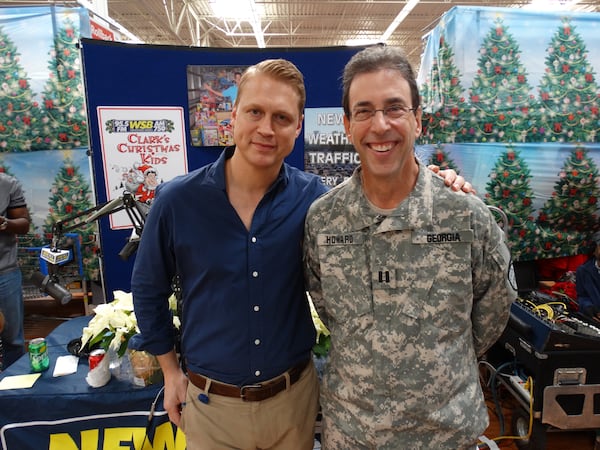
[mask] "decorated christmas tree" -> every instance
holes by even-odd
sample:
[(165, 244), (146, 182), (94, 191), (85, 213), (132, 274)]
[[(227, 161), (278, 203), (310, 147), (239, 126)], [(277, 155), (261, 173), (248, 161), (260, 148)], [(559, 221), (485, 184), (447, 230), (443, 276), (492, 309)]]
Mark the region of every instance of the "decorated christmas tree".
[(66, 19), (63, 25), (54, 36), (54, 45), (50, 51), (49, 76), (44, 89), (43, 98), (43, 105), (46, 117), (44, 119), (44, 134), (48, 136), (48, 144), (50, 148), (61, 149), (67, 149), (87, 145), (87, 122), (84, 91), (81, 77), (80, 54), (77, 45), (79, 34), (72, 21)]
[(522, 159), (518, 151), (510, 145), (498, 158), (494, 170), (490, 175), (490, 179), (486, 186), (485, 200), (487, 204), (498, 207), (506, 214), (508, 221), (507, 233), (512, 256), (514, 260), (525, 259), (533, 259), (535, 255), (535, 246), (531, 245), (535, 238), (537, 229), (534, 222), (532, 202), (534, 198), (533, 191), (530, 186), (531, 176), (527, 163)]
[[(85, 278), (91, 280), (97, 280), (99, 276), (99, 264), (97, 253), (96, 233), (97, 229), (96, 222), (85, 224), (83, 220), (73, 217), (94, 206), (91, 201), (91, 189), (81, 174), (79, 167), (74, 165), (71, 159), (66, 156), (60, 169), (55, 178), (50, 191), (49, 204), (49, 213), (45, 220), (44, 229), (47, 241), (51, 241), (53, 234), (53, 226), (59, 221), (67, 221), (72, 225), (79, 224), (68, 233), (78, 234), (81, 246), (82, 262), (85, 273)], [(74, 262), (78, 264), (79, 260)]]
[(520, 59), (520, 48), (500, 16), (484, 39), (478, 60), (478, 70), (470, 89), (470, 99), (469, 120), (465, 123), (466, 131), (464, 140), (470, 142), (525, 142), (534, 125), (530, 115), (534, 100), (530, 92), (531, 88), (528, 83), (526, 70)]
[[(43, 239), (36, 225), (31, 220), (30, 225), (29, 233), (17, 235), (18, 245), (18, 261), (22, 274), (24, 280), (29, 279), (34, 271), (39, 270), (39, 248), (43, 246)], [(14, 177), (15, 175), (11, 172), (9, 167), (0, 159), (0, 172)], [(30, 217), (33, 217), (30, 205), (28, 205), (28, 209)]]
[(455, 170), (457, 174), (460, 174), (460, 170), (454, 162), (448, 155), (446, 151), (444, 151), (443, 145), (440, 144), (435, 146), (434, 150), (431, 155), (427, 164), (431, 164), (439, 166), (441, 170), (451, 169)]
[(589, 249), (589, 237), (600, 228), (597, 215), (597, 203), (600, 193), (598, 168), (584, 147), (577, 147), (571, 152), (559, 174), (559, 178), (554, 187), (551, 198), (547, 200), (539, 213), (537, 222), (542, 231), (539, 244), (546, 257), (553, 257), (586, 253)]
[(464, 112), (464, 105), (463, 88), (460, 82), (461, 75), (454, 62), (454, 53), (442, 35), (440, 39), (440, 46), (437, 57), (432, 61), (432, 67), (429, 77), (421, 88), (423, 102), (422, 107), (424, 112), (423, 121), (423, 130), (420, 143), (443, 143), (460, 142), (461, 138), (459, 134), (464, 129), (462, 116)]
[(600, 129), (599, 112), (598, 86), (595, 81), (594, 71), (588, 59), (588, 52), (582, 39), (568, 19), (564, 18), (562, 23), (554, 34), (547, 50), (546, 69), (539, 86), (540, 104), (540, 126), (538, 130), (539, 140), (551, 142), (555, 141), (564, 142), (597, 142)]
[(0, 152), (24, 152), (39, 149), (44, 143), (39, 133), (41, 115), (38, 103), (34, 99), (34, 94), (31, 89), (28, 77), (20, 63), (21, 57), (15, 45), (5, 32), (0, 27)]

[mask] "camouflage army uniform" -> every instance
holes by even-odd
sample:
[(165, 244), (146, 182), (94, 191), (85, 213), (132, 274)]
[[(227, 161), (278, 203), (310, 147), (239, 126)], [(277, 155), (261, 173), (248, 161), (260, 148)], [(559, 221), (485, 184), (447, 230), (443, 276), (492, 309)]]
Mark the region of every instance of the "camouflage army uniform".
[(474, 195), (453, 192), (421, 164), (417, 184), (410, 195), (391, 213), (384, 215), (374, 209), (362, 194), (358, 168), (348, 181), (325, 194), (312, 205), (307, 216), (304, 257), (309, 291), (321, 317), (332, 332), (332, 345), (322, 387), (324, 449), (343, 449), (339, 442), (329, 444), (326, 436), (328, 423), (366, 449), (445, 449), (474, 448), (478, 438), (488, 425), (487, 411), (480, 385), (476, 358), (495, 342), (505, 327), (515, 294), (507, 280), (509, 256), (502, 232), (484, 203)]

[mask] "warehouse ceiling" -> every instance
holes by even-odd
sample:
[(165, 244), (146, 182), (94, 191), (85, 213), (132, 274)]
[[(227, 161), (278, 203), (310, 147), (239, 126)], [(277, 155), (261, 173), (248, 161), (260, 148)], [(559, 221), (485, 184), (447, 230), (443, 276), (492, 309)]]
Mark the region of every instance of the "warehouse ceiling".
[[(255, 23), (239, 19), (218, 17), (213, 10), (213, 0), (94, 0), (58, 2), (54, 1), (21, 1), (1, 0), (0, 6), (41, 5), (57, 5), (74, 6), (78, 4), (89, 5), (123, 27), (144, 43), (188, 46), (254, 48), (262, 46), (269, 48), (342, 46), (354, 43), (362, 44), (381, 42), (385, 32), (391, 33), (386, 42), (390, 45), (402, 46), (417, 69), (423, 48), (422, 37), (435, 26), (442, 14), (455, 6), (520, 7), (531, 4), (531, 0), (506, 0), (502, 1), (472, 0), (451, 1), (441, 0), (402, 1), (396, 0), (254, 0)], [(600, 12), (600, 2), (596, 0), (541, 0), (538, 9), (573, 2), (572, 10)], [(417, 3), (400, 24), (395, 26), (394, 21), (406, 5)], [(234, 0), (226, 0), (230, 6), (225, 13), (231, 13), (240, 7), (233, 7)]]

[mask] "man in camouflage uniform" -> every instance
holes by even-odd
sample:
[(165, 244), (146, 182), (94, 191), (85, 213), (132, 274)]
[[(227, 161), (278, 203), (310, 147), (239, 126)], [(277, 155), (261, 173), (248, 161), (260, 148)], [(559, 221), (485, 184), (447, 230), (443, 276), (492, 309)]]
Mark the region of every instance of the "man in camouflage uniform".
[(485, 204), (478, 197), (445, 189), (443, 180), (430, 172), (414, 156), (414, 142), (422, 130), (418, 90), (412, 69), (401, 50), (378, 46), (365, 49), (353, 57), (344, 70), (343, 100), (345, 129), (362, 162), (350, 179), (317, 199), (308, 212), (305, 233), (305, 267), (309, 291), (321, 317), (331, 331), (332, 345), (322, 385), (323, 450), (362, 449), (473, 449), (489, 422), (478, 375), (477, 358), (496, 341), (506, 325), (515, 293), (508, 282), (509, 253), (503, 235)]

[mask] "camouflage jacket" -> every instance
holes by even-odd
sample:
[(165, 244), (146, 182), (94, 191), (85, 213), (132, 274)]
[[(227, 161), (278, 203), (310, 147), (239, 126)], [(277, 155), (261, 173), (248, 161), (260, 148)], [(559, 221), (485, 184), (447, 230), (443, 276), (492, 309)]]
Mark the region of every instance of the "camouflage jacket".
[(322, 196), (311, 206), (306, 220), (304, 252), (307, 286), (320, 316), (331, 331), (332, 344), (322, 386), (322, 413), (346, 434), (377, 449), (457, 449), (469, 445), (472, 449), (489, 422), (478, 375), (477, 358), (496, 341), (506, 325), (515, 293), (508, 281), (509, 252), (502, 232), (485, 204), (474, 195), (454, 192), (421, 164), (417, 183), (411, 194), (389, 215), (374, 210), (362, 193), (358, 168), (351, 178)]

